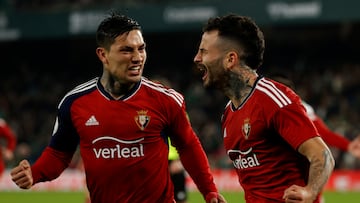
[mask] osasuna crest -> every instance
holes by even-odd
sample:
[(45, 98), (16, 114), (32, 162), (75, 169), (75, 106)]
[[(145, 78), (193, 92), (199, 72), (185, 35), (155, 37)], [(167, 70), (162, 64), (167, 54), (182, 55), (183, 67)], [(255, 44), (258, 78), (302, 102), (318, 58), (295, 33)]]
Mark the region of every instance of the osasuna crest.
[(245, 119), (242, 127), (242, 131), (243, 135), (245, 138), (245, 139), (249, 139), (248, 138), (250, 134), (251, 128), (250, 119), (248, 118), (246, 119)]
[(148, 110), (139, 110), (141, 111), (137, 111), (138, 115), (134, 117), (136, 123), (141, 130), (144, 130), (149, 123), (150, 121), (150, 116), (147, 115)]

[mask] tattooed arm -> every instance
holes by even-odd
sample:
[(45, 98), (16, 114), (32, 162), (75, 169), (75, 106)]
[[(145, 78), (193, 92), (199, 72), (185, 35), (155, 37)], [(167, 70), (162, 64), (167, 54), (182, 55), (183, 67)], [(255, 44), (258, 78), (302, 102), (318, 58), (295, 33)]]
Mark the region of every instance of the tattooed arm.
[(323, 189), (331, 174), (333, 170), (335, 163), (331, 152), (327, 146), (320, 137), (316, 137), (306, 141), (299, 147), (298, 151), (305, 156), (309, 160), (310, 164), (309, 171), (308, 184), (304, 187), (293, 185), (284, 191), (284, 196), (285, 202), (310, 203), (312, 203)]

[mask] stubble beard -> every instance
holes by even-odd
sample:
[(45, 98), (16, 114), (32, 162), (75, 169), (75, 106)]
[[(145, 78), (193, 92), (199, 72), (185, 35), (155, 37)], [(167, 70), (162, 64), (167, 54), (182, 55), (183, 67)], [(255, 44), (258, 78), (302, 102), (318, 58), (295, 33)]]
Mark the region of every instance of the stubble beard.
[(242, 77), (231, 71), (226, 69), (221, 64), (217, 63), (219, 64), (213, 64), (222, 67), (216, 70), (222, 70), (220, 71), (219, 71), (214, 74), (214, 72), (210, 72), (208, 80), (206, 87), (211, 88), (217, 89), (223, 92), (226, 96), (230, 98), (241, 99), (243, 95), (242, 94), (242, 93), (247, 87), (246, 81), (242, 79)]
[(226, 72), (221, 62), (223, 60), (219, 59), (210, 64), (209, 62), (208, 67), (208, 77), (207, 81), (204, 81), (204, 86), (207, 88), (212, 88), (217, 89), (222, 91), (227, 79), (226, 74)]

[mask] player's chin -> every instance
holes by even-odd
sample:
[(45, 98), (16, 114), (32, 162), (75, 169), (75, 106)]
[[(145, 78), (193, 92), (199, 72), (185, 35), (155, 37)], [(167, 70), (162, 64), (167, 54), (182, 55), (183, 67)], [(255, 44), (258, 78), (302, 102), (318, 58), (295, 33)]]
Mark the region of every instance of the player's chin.
[(140, 81), (142, 76), (140, 74), (135, 76), (134, 75), (130, 76), (129, 76), (127, 80), (132, 83), (136, 83)]

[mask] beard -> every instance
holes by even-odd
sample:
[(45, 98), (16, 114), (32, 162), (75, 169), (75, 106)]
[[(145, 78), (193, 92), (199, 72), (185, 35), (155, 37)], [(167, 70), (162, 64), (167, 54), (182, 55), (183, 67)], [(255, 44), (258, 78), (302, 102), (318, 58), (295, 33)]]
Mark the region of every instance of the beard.
[(221, 58), (212, 62), (207, 65), (208, 77), (208, 81), (206, 81), (204, 82), (204, 86), (208, 88), (213, 88), (222, 90), (224, 85), (226, 82), (228, 78), (228, 74), (224, 67), (222, 63), (222, 58)]
[(225, 69), (221, 62), (221, 60), (216, 60), (215, 62), (208, 65), (208, 79), (207, 83), (203, 83), (206, 88), (212, 88), (217, 89), (228, 95), (228, 93), (234, 95), (236, 99), (240, 99), (242, 90), (244, 90), (247, 86), (247, 84), (242, 76), (235, 73), (227, 69)]

